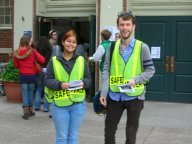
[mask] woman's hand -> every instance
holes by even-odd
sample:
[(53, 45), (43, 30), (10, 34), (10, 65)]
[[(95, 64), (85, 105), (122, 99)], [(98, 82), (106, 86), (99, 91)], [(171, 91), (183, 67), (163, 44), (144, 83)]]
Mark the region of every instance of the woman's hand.
[(69, 83), (62, 83), (61, 88), (64, 89), (68, 89), (69, 87)]
[(82, 89), (84, 87), (84, 83), (82, 82), (80, 84)]

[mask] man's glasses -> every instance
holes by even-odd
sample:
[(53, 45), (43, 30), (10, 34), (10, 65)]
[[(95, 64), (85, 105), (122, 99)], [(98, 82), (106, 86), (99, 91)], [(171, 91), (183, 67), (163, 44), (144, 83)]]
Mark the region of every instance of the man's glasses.
[(123, 11), (118, 13), (118, 17), (129, 16), (135, 17), (132, 13), (132, 11)]

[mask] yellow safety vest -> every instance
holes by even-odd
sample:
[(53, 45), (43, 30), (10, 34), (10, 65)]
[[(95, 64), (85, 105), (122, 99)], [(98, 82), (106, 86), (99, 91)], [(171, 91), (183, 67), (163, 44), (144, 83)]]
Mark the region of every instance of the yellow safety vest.
[[(131, 55), (127, 62), (125, 63), (121, 55), (120, 54), (119, 48), (120, 46), (120, 40), (117, 40), (116, 44), (115, 45), (114, 50), (112, 55), (110, 73), (110, 90), (113, 92), (120, 92), (119, 87), (119, 85), (128, 83), (130, 79), (134, 78), (141, 73), (142, 73), (143, 70), (141, 62), (141, 48), (142, 42), (138, 40), (135, 41), (135, 43), (132, 54)], [(126, 92), (125, 94), (129, 96), (140, 96), (144, 91), (144, 85), (142, 84), (136, 84), (134, 87), (135, 91), (133, 92)]]
[[(72, 70), (69, 76), (67, 72), (66, 72), (62, 65), (56, 58), (56, 56), (52, 58), (53, 64), (53, 66), (55, 78), (56, 79), (63, 82), (68, 82), (76, 80), (82, 80), (84, 75), (84, 69), (85, 65), (84, 58), (81, 56), (79, 56), (76, 60)], [(75, 102), (82, 102), (85, 98), (85, 89), (79, 89), (75, 90), (59, 90), (57, 91), (53, 90), (49, 90), (48, 93), (50, 93), (51, 93), (54, 101), (57, 106), (67, 106), (71, 105)], [(49, 99), (51, 97), (50, 94), (48, 94), (47, 98)], [(50, 92), (51, 91), (53, 92)]]
[(53, 91), (49, 89), (45, 86), (44, 89), (45, 98), (49, 104), (51, 104), (53, 100)]

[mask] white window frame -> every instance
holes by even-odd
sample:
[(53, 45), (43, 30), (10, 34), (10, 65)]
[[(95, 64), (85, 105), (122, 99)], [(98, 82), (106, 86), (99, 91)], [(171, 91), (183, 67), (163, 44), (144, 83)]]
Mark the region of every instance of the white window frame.
[[(0, 20), (4, 23), (0, 23), (0, 29), (8, 29), (12, 27), (12, 0), (1, 0), (3, 3), (3, 5), (0, 5), (0, 8), (3, 9), (3, 13), (1, 14), (0, 12), (0, 16), (3, 17), (3, 20)], [(5, 17), (7, 17), (8, 16), (10, 19), (10, 23), (5, 23)], [(7, 15), (5, 14), (5, 9), (8, 8), (9, 8), (9, 13), (11, 14)], [(9, 3), (9, 5), (7, 6), (5, 6), (5, 2), (8, 1)]]

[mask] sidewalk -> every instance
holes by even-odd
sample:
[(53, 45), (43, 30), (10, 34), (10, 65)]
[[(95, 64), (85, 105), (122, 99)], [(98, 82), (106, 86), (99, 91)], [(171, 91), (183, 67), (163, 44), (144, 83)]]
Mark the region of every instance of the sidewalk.
[[(139, 131), (137, 137), (137, 144), (192, 144), (192, 104), (171, 103), (159, 102), (153, 102), (145, 101), (145, 107), (141, 115)], [(55, 132), (52, 120), (48, 117), (50, 113), (45, 113), (41, 111), (36, 112), (36, 116), (28, 120), (24, 120), (21, 118), (22, 114), (22, 109), (21, 104), (17, 104), (7, 103), (5, 97), (0, 96), (0, 144), (53, 144), (55, 137)], [(92, 109), (92, 104), (88, 103), (86, 117), (80, 129), (79, 144), (103, 144), (104, 138), (104, 116), (100, 116), (95, 114)], [(124, 144), (125, 138), (125, 131), (126, 113), (124, 113), (119, 125), (116, 137), (117, 144)]]

